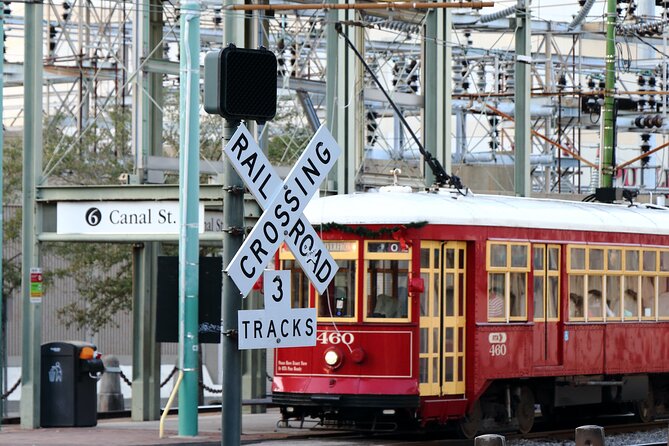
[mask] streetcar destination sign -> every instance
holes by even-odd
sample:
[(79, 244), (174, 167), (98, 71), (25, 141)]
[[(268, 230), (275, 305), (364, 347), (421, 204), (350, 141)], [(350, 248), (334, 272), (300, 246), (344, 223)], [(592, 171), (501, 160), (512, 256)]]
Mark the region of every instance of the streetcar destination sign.
[(268, 161), (242, 123), (225, 147), (225, 151), (235, 169), (245, 182), (256, 199), (265, 210), (237, 253), (231, 261), (226, 270), (244, 297), (248, 294), (280, 245), (284, 240), (317, 290), (322, 294), (338, 269), (337, 265), (312, 227), (302, 214), (306, 206), (339, 157), (340, 148), (325, 126), (320, 127), (283, 183), (274, 171)]
[(281, 271), (265, 270), (263, 278), (264, 300), (264, 310), (248, 310), (238, 311), (238, 349), (251, 349), (311, 346), (316, 345), (316, 308), (303, 308), (291, 309), (290, 298), (290, 271), (285, 270)]

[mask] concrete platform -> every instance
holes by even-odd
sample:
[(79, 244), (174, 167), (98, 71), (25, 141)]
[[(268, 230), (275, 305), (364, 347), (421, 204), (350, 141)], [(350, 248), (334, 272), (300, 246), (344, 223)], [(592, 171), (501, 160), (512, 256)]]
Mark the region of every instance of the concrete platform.
[[(3, 424), (0, 429), (0, 445), (6, 446), (35, 445), (64, 446), (78, 445), (107, 446), (139, 445), (143, 446), (164, 445), (221, 445), (221, 413), (200, 414), (198, 418), (198, 437), (178, 437), (178, 417), (170, 415), (165, 423), (164, 438), (159, 439), (159, 421), (138, 422), (125, 419), (109, 419), (99, 420), (97, 426), (93, 427), (22, 429), (19, 425)], [(315, 431), (308, 428), (278, 428), (277, 423), (281, 417), (277, 409), (269, 409), (266, 414), (243, 414), (242, 419), (242, 429), (241, 444), (250, 444), (259, 445), (280, 440), (288, 440), (330, 434), (324, 430)]]

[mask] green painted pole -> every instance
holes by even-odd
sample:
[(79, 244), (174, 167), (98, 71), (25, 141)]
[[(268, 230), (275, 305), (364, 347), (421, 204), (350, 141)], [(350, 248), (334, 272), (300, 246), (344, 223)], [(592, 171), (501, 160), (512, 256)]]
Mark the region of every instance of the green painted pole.
[(198, 2), (191, 0), (181, 1), (180, 84), (180, 213), (181, 219), (179, 249), (179, 352), (180, 368), (183, 372), (183, 379), (179, 391), (179, 436), (196, 436), (198, 432), (198, 396), (199, 392), (198, 353), (199, 346), (198, 327), (199, 216), (199, 98), (200, 8)]
[(516, 51), (515, 74), (515, 90), (514, 94), (516, 127), (515, 132), (515, 179), (514, 186), (516, 196), (529, 197), (531, 193), (530, 166), (530, 158), (532, 143), (531, 136), (530, 107), (531, 85), (531, 21), (529, 11), (530, 0), (517, 0), (516, 19), (515, 46)]
[[(4, 81), (4, 10), (3, 5), (0, 5), (0, 161), (3, 157), (4, 127), (3, 123)], [(0, 394), (4, 393), (4, 378), (6, 365), (4, 361), (6, 352), (5, 351), (6, 339), (0, 340)], [(3, 250), (3, 213), (4, 209), (3, 198), (3, 171), (0, 167), (0, 254)], [(0, 296), (0, 333), (3, 333), (4, 325), (3, 311), (4, 309), (4, 289)], [(4, 400), (0, 397), (0, 428), (1, 430), (4, 413)], [(0, 260), (0, 284), (4, 283), (3, 276), (2, 262)]]
[(613, 183), (613, 148), (615, 136), (614, 113), (614, 96), (616, 78), (615, 69), (615, 28), (617, 15), (616, 8), (616, 0), (607, 0), (606, 45), (605, 67), (606, 73), (604, 99), (603, 133), (601, 154), (602, 160), (602, 171), (600, 177), (600, 183), (601, 187), (611, 187)]
[(41, 363), (40, 352), (42, 337), (42, 305), (41, 298), (32, 300), (30, 290), (30, 268), (40, 267), (39, 245), (36, 236), (41, 226), (39, 211), (36, 206), (36, 185), (40, 180), (42, 169), (42, 118), (43, 58), (43, 4), (39, 2), (26, 2), (25, 7), (24, 72), (24, 112), (23, 147), (22, 252), (21, 292), (22, 306), (22, 348), (21, 405), (20, 409), (21, 425), (24, 429), (34, 429), (40, 427), (40, 373)]

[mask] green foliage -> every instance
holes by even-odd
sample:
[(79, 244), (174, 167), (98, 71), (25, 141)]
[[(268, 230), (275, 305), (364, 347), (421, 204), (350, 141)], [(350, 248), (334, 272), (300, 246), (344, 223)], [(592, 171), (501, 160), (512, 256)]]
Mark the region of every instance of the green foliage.
[(114, 316), (119, 312), (129, 312), (132, 308), (132, 246), (125, 244), (109, 244), (95, 243), (77, 244), (55, 243), (49, 249), (54, 253), (62, 256), (68, 260), (67, 267), (52, 272), (57, 276), (74, 278), (76, 288), (82, 299), (68, 304), (57, 310), (58, 318), (68, 327), (73, 325), (79, 328), (85, 328), (95, 333), (109, 324), (115, 325)]
[(268, 147), (268, 157), (271, 163), (275, 165), (290, 165), (294, 164), (304, 150), (313, 133), (309, 127), (300, 122), (295, 111), (282, 112), (278, 109), (277, 116), (271, 125)]

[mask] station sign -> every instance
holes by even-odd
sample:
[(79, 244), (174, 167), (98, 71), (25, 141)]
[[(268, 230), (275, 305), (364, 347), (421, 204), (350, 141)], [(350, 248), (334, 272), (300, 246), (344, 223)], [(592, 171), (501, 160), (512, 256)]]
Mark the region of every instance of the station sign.
[(238, 312), (238, 349), (253, 349), (311, 346), (316, 345), (316, 308), (300, 308), (292, 309), (290, 301), (291, 292), (290, 281), (290, 271), (265, 270), (263, 278), (264, 300), (264, 310), (243, 310)]
[(338, 269), (337, 265), (308, 221), (302, 214), (306, 206), (338, 159), (341, 151), (335, 140), (324, 125), (320, 127), (283, 183), (242, 123), (224, 149), (232, 164), (251, 192), (265, 210), (226, 269), (226, 273), (232, 278), (244, 297), (248, 294), (281, 244), (285, 241), (306, 274), (319, 292), (323, 293)]
[[(80, 234), (103, 235), (116, 234), (125, 235), (158, 234), (180, 234), (180, 216), (179, 203), (175, 201), (109, 201), (105, 202), (95, 201), (87, 202), (57, 202), (57, 234)], [(199, 203), (199, 233), (204, 233), (204, 203)]]

